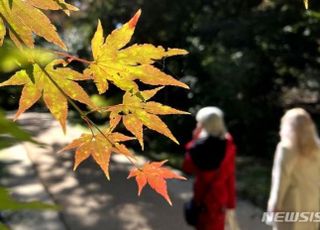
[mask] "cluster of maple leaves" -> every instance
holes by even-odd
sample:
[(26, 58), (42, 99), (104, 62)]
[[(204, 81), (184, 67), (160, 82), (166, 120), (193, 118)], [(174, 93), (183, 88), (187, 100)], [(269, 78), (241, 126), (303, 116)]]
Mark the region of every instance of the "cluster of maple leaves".
[[(91, 130), (91, 133), (83, 134), (60, 151), (76, 149), (74, 169), (91, 155), (109, 180), (109, 173), (108, 169), (111, 153), (124, 154), (134, 165), (128, 178), (135, 177), (138, 187), (139, 196), (146, 183), (148, 184), (171, 204), (167, 191), (166, 179), (185, 179), (162, 166), (166, 161), (147, 163), (141, 167), (135, 165), (135, 155), (122, 143), (137, 138), (143, 150), (143, 130), (144, 126), (166, 136), (178, 144), (178, 142), (166, 125), (157, 115), (178, 114), (187, 114), (187, 113), (150, 100), (159, 90), (168, 85), (182, 87), (188, 89), (187, 85), (166, 74), (155, 67), (154, 62), (163, 58), (176, 55), (186, 55), (187, 51), (180, 49), (167, 49), (149, 44), (136, 44), (127, 46), (130, 41), (141, 13), (140, 9), (130, 20), (121, 27), (116, 29), (105, 38), (100, 20), (91, 43), (93, 60), (85, 60), (86, 68), (82, 74), (68, 67), (68, 60), (72, 57), (76, 60), (84, 60), (67, 54), (68, 59), (55, 59), (45, 65), (39, 63), (31, 55), (28, 59), (28, 65), (23, 65), (9, 80), (2, 82), (0, 86), (23, 85), (19, 106), (15, 119), (40, 99), (43, 98), (45, 104), (54, 117), (59, 121), (64, 132), (66, 132), (66, 122), (69, 103), (76, 108)], [(2, 44), (7, 33), (16, 46), (21, 50), (34, 47), (33, 33), (39, 36), (67, 51), (66, 46), (60, 38), (55, 27), (43, 12), (45, 10), (62, 10), (67, 14), (78, 9), (62, 0), (0, 0), (0, 44)], [(102, 94), (106, 92), (110, 83), (124, 91), (123, 102), (109, 107), (99, 108), (93, 104), (85, 90), (75, 81), (93, 80), (99, 93)], [(97, 127), (76, 104), (75, 101), (87, 105), (90, 111), (109, 111), (109, 126), (104, 129)], [(135, 137), (130, 137), (114, 131), (121, 121), (125, 128)], [(153, 89), (140, 91), (137, 81), (157, 87)]]

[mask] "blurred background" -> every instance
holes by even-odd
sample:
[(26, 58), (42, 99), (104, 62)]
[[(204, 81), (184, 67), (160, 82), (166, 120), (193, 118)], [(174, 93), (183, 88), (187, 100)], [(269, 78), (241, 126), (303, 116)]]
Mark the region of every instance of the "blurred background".
[[(238, 150), (238, 190), (240, 198), (247, 200), (265, 210), (270, 183), (270, 173), (275, 146), (278, 140), (279, 120), (285, 110), (298, 106), (303, 107), (311, 113), (318, 125), (320, 121), (319, 105), (320, 69), (320, 54), (319, 50), (320, 24), (319, 1), (310, 1), (310, 11), (305, 11), (302, 0), (196, 0), (88, 0), (84, 1), (68, 1), (81, 9), (73, 14), (69, 18), (63, 14), (50, 12), (49, 16), (57, 26), (63, 39), (67, 45), (70, 53), (91, 60), (90, 41), (96, 29), (97, 19), (100, 18), (106, 34), (128, 20), (138, 9), (142, 9), (142, 14), (131, 43), (150, 43), (167, 47), (183, 48), (190, 52), (187, 56), (169, 58), (155, 64), (161, 69), (188, 84), (192, 90), (187, 90), (171, 87), (164, 88), (155, 99), (178, 109), (189, 111), (194, 115), (197, 110), (204, 106), (217, 106), (224, 110), (228, 128), (234, 137)], [(146, 130), (145, 135), (146, 152), (141, 153), (152, 159), (169, 159), (172, 166), (179, 169), (184, 153), (184, 144), (190, 139), (195, 123), (193, 116), (169, 116), (164, 119), (181, 144), (179, 146), (153, 132)], [(17, 109), (21, 88), (17, 87), (0, 88), (0, 105), (3, 110), (9, 111)], [(105, 105), (120, 103), (122, 94), (117, 88), (113, 87), (104, 95), (98, 95), (94, 85), (86, 83), (86, 88), (95, 102)], [(105, 116), (93, 114), (92, 118), (99, 124), (105, 124)], [(45, 112), (44, 107), (38, 103), (30, 111)], [(82, 120), (74, 113), (70, 122), (77, 124)], [(80, 71), (85, 67), (75, 61), (72, 66)], [(139, 152), (139, 146), (133, 143), (132, 148)], [(2, 74), (2, 81), (11, 75)], [(40, 38), (38, 42), (48, 46)]]

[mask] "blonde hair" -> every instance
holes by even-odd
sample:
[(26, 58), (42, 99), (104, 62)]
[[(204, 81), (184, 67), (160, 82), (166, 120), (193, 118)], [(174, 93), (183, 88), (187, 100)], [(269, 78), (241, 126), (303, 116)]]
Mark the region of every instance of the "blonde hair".
[(218, 136), (222, 138), (224, 138), (227, 131), (224, 120), (224, 115), (221, 109), (212, 106), (208, 106), (201, 109), (197, 112), (196, 117), (197, 122), (201, 124), (204, 129), (200, 135), (200, 136), (204, 136), (211, 135)]
[(316, 153), (320, 149), (319, 143), (319, 139), (314, 122), (308, 112), (301, 108), (295, 108), (286, 112), (284, 116), (282, 117), (281, 122), (280, 132), (281, 142), (285, 143), (296, 150), (303, 155), (311, 155)]

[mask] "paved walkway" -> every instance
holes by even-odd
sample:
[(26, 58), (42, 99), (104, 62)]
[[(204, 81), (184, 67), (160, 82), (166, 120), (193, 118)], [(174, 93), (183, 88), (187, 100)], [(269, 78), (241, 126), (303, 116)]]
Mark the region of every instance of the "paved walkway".
[[(72, 172), (73, 158), (73, 152), (57, 153), (64, 145), (81, 134), (80, 130), (70, 126), (65, 137), (57, 122), (53, 121), (49, 114), (27, 113), (19, 121), (24, 127), (32, 131), (39, 141), (47, 144), (44, 148), (28, 143), (3, 150), (0, 154), (0, 162), (4, 162), (9, 174), (0, 180), (0, 184), (9, 187), (16, 197), (23, 200), (30, 200), (35, 199), (55, 203), (63, 207), (59, 213), (50, 211), (42, 212), (24, 212), (9, 216), (11, 229), (54, 230), (80, 230), (85, 229), (102, 230), (148, 230), (152, 229), (157, 230), (192, 230), (185, 224), (182, 214), (183, 203), (191, 196), (191, 181), (169, 181), (168, 186), (174, 206), (170, 207), (163, 199), (148, 188), (143, 191), (141, 197), (137, 197), (137, 189), (134, 180), (126, 180), (130, 166), (126, 160), (120, 157), (113, 157), (110, 167), (111, 181), (108, 181), (91, 159), (83, 163), (76, 172)], [(260, 222), (261, 210), (244, 201), (239, 201), (237, 212), (242, 230), (257, 230), (271, 229)]]

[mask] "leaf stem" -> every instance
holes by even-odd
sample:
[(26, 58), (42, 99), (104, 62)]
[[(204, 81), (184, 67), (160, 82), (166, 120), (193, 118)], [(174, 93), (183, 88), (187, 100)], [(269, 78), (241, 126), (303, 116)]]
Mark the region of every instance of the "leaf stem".
[(73, 60), (84, 63), (85, 64), (91, 64), (92, 62), (82, 58), (77, 57), (65, 52), (57, 51), (51, 51), (54, 53), (58, 55), (58, 56), (62, 56), (67, 58), (71, 61), (68, 62), (74, 61)]

